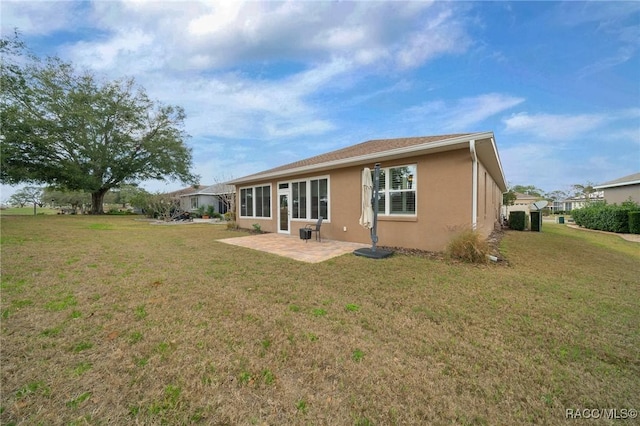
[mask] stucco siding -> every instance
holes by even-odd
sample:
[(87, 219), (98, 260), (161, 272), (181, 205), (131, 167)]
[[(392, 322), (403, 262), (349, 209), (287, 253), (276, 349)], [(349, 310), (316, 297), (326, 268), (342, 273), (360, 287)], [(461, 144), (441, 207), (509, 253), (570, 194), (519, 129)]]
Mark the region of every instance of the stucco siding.
[(499, 223), (500, 211), (502, 203), (502, 195), (495, 181), (491, 175), (481, 162), (478, 166), (478, 207), (476, 221), (476, 229), (485, 236), (489, 235), (495, 228), (496, 223)]
[(636, 203), (640, 203), (640, 183), (635, 185), (631, 185), (616, 187), (608, 188), (604, 188), (604, 197), (607, 203), (612, 204), (620, 204), (624, 202), (629, 200), (629, 198)]
[[(472, 225), (472, 176), (471, 155), (467, 149), (456, 150), (385, 162), (380, 165), (384, 168), (416, 164), (416, 215), (380, 215), (378, 225), (379, 245), (438, 251), (443, 250), (448, 242), (455, 234)], [(328, 178), (330, 199), (328, 219), (322, 225), (321, 234), (323, 238), (364, 243), (371, 243), (369, 231), (359, 225), (361, 210), (361, 179), (363, 167), (373, 168), (373, 163), (334, 170), (320, 175), (308, 174), (266, 182), (257, 182), (256, 186), (271, 184), (271, 218), (239, 218), (238, 223), (241, 227), (251, 229), (253, 224), (259, 224), (262, 230), (269, 232), (278, 232), (278, 184), (323, 176)], [(486, 186), (484, 179), (485, 167), (479, 167), (478, 224), (481, 232), (488, 234), (497, 220), (500, 202), (495, 183), (487, 172)], [(295, 236), (307, 224), (314, 224), (315, 220), (290, 219), (290, 233)]]

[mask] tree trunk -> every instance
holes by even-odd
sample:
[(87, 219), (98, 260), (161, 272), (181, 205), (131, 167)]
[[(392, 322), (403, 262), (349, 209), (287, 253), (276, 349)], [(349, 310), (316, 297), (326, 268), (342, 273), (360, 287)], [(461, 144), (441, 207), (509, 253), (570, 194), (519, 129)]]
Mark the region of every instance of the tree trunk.
[(38, 215), (37, 214), (36, 206), (36, 202), (35, 201), (33, 205), (34, 207), (34, 216)]
[(104, 214), (103, 205), (104, 197), (108, 189), (101, 189), (91, 194), (92, 201), (91, 208), (91, 214)]

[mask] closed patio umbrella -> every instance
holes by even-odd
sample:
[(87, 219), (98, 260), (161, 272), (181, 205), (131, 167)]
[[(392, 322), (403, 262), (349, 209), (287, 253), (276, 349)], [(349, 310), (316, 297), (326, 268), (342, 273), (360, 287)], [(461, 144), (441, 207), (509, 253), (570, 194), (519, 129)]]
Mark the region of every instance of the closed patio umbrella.
[[(377, 259), (381, 259), (392, 255), (393, 251), (377, 249), (376, 245), (378, 241), (377, 228), (378, 203), (379, 195), (380, 167), (380, 163), (375, 163), (374, 180), (371, 176), (371, 172), (369, 168), (364, 168), (362, 179), (363, 184), (362, 203), (362, 214), (359, 223), (364, 227), (370, 230), (372, 244), (372, 248), (359, 248), (354, 251), (354, 255)], [(373, 198), (375, 198), (375, 205), (372, 207)]]
[(372, 192), (373, 186), (370, 169), (365, 167), (363, 171), (362, 178), (362, 209), (361, 216), (359, 221), (360, 225), (370, 230), (373, 226), (374, 216), (372, 205)]

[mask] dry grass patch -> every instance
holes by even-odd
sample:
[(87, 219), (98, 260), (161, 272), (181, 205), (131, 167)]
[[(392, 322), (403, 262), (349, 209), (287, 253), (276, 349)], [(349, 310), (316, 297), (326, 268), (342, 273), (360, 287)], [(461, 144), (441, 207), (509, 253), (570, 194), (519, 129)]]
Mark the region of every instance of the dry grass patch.
[(129, 217), (2, 217), (1, 424), (192, 424), (565, 424), (565, 408), (640, 408), (640, 308), (640, 256), (637, 245), (604, 235), (584, 235), (579, 231), (546, 224), (543, 233), (507, 233), (501, 244), (511, 266), (454, 264), (402, 254), (380, 261), (347, 255), (318, 264), (307, 264), (214, 241), (218, 239), (246, 235), (221, 225), (153, 226)]
[(448, 258), (453, 260), (481, 264), (487, 263), (490, 248), (488, 243), (484, 237), (479, 232), (471, 230), (465, 230), (453, 238), (451, 242), (447, 246), (446, 253)]

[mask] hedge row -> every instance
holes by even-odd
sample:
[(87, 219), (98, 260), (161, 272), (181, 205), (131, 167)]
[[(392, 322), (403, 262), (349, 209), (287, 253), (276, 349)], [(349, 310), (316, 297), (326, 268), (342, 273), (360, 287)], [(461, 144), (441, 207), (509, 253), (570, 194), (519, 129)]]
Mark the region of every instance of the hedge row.
[(636, 210), (638, 211), (630, 211), (629, 214), (629, 232), (635, 234), (640, 234), (640, 210)]
[(575, 223), (586, 228), (611, 232), (622, 233), (640, 233), (639, 219), (636, 213), (640, 213), (640, 206), (634, 203), (626, 202), (621, 205), (613, 204), (598, 203), (582, 208), (571, 211), (572, 216)]

